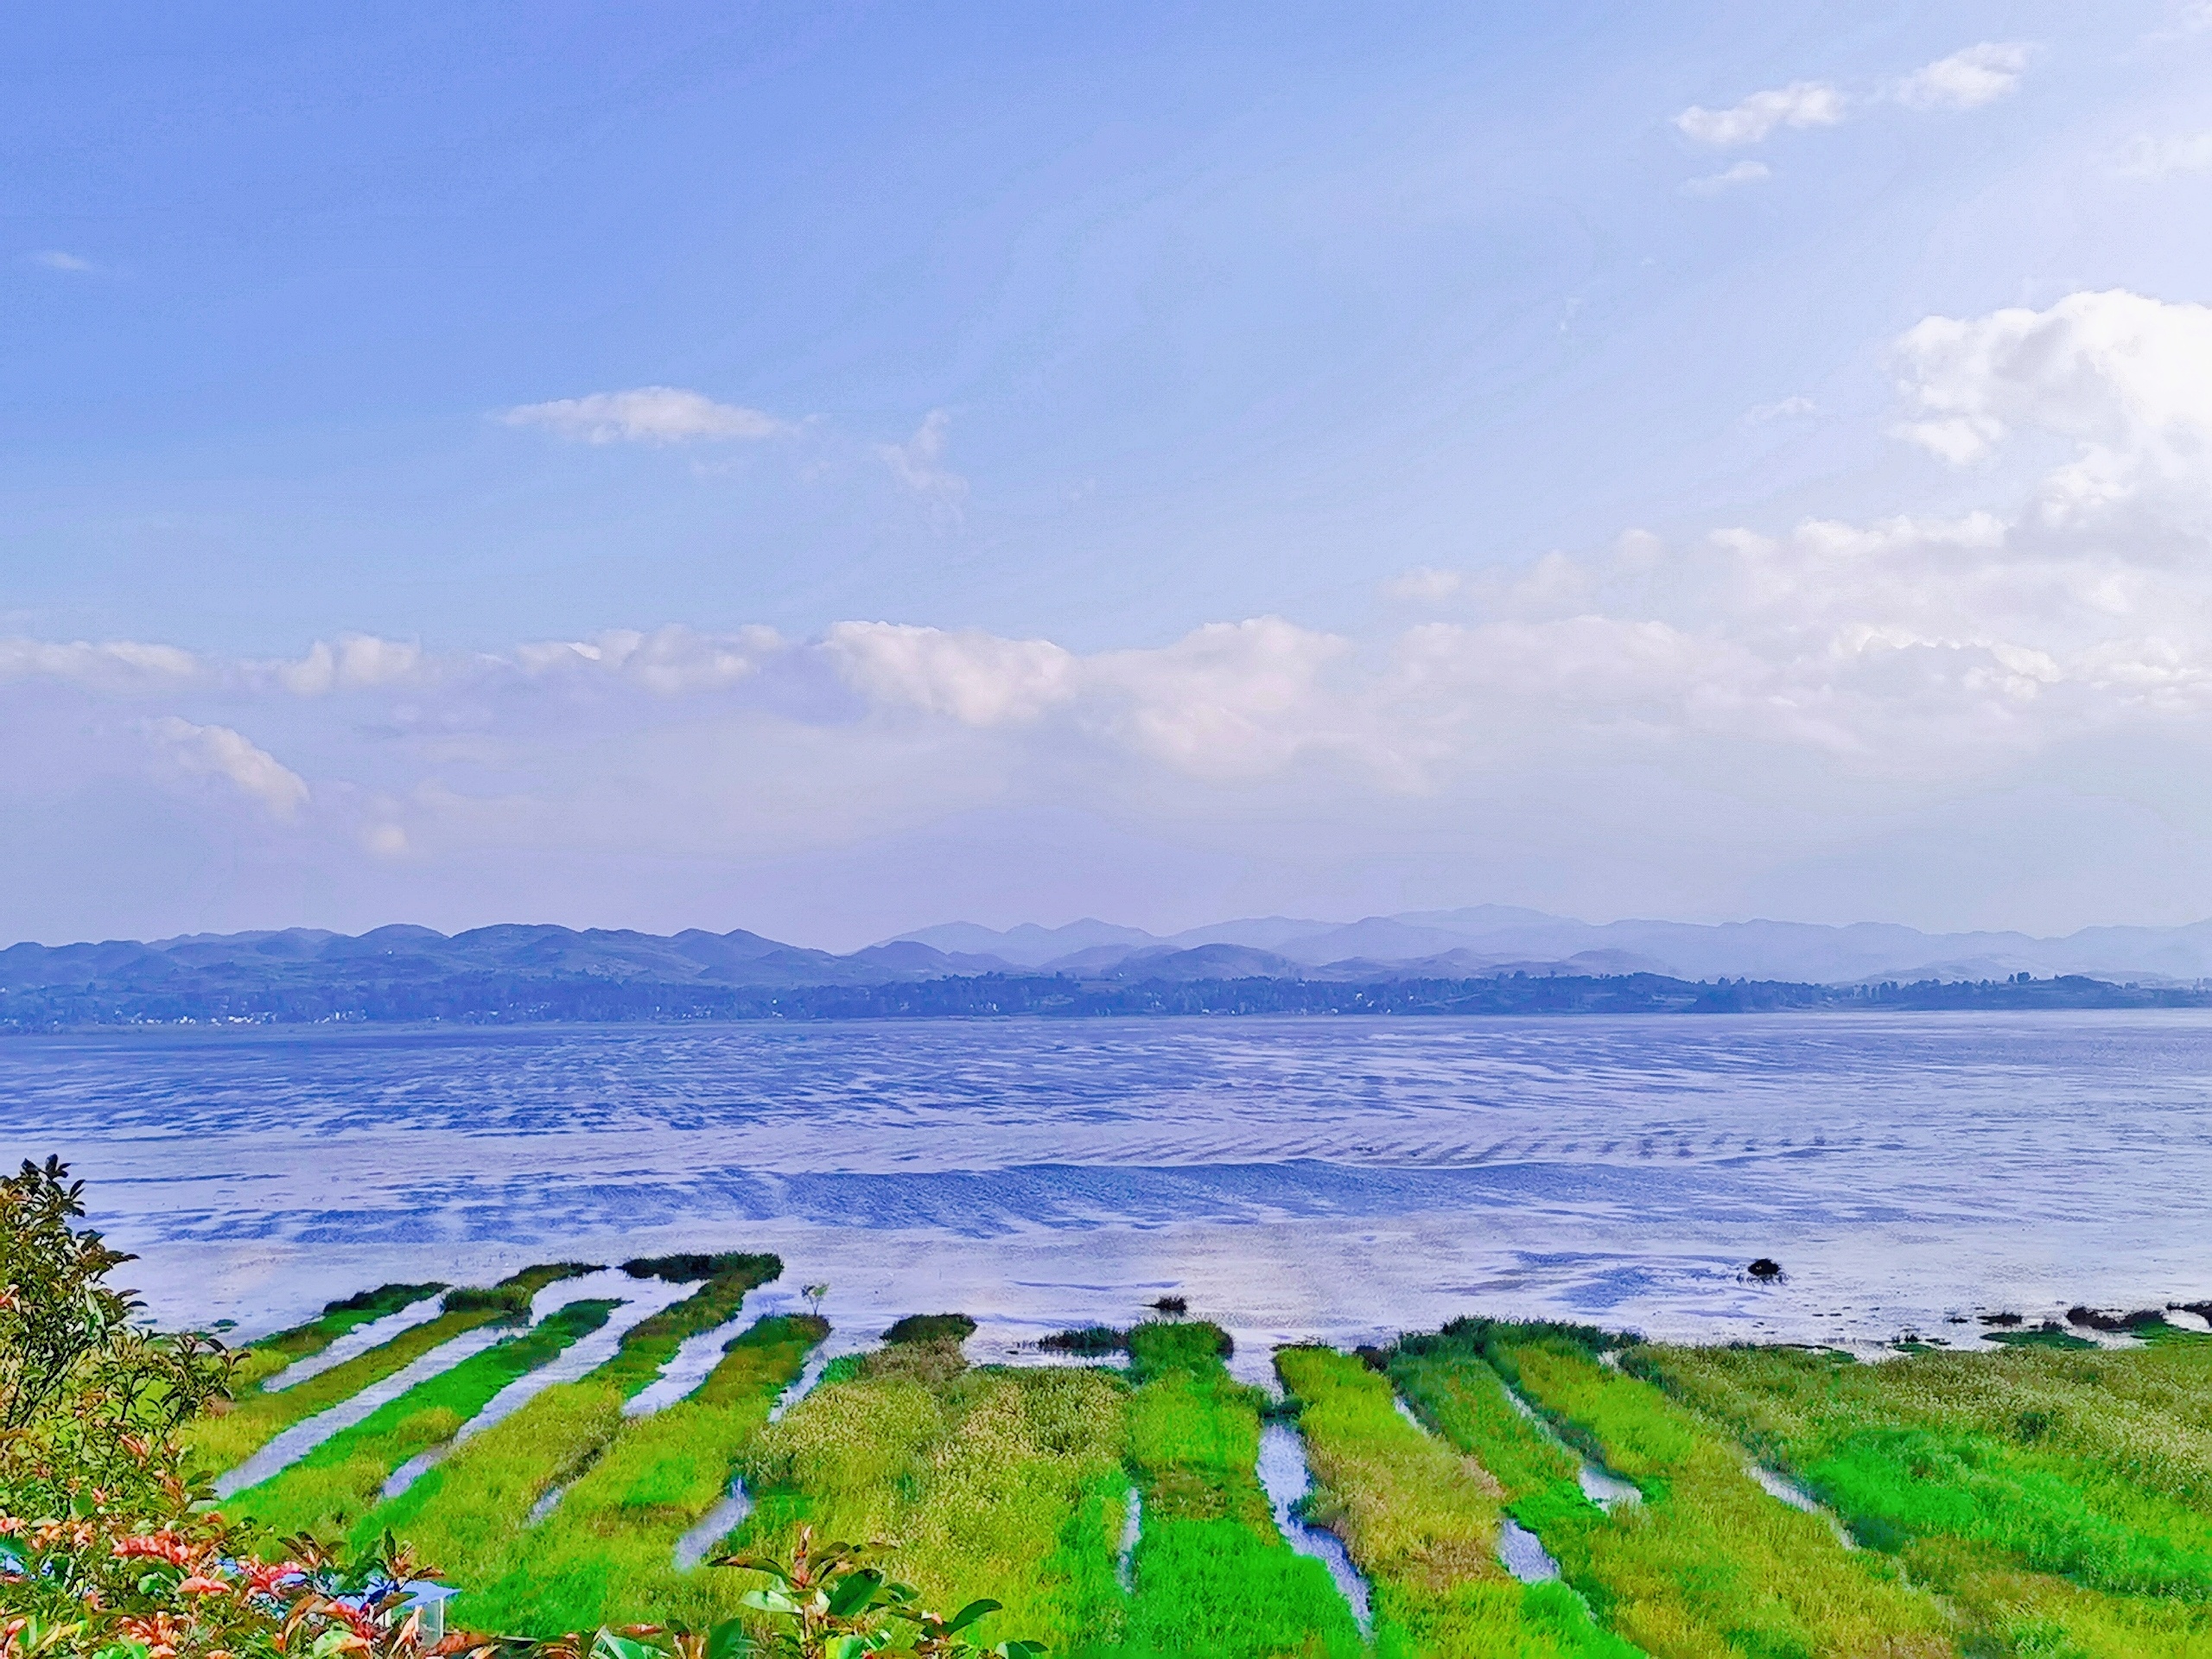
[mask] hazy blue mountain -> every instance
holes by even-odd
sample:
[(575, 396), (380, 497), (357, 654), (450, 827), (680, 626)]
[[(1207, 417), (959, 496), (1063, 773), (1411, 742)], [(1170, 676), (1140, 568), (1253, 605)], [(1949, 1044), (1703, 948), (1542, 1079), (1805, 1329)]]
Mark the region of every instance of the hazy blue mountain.
[(1002, 931), (965, 922), (946, 924), (899, 936), (886, 944), (917, 943), (943, 952), (990, 957), (1016, 966), (1033, 967), (1087, 950), (1104, 946), (1123, 946), (1135, 950), (1163, 943), (1145, 930), (1086, 918), (1051, 929), (1030, 923)]

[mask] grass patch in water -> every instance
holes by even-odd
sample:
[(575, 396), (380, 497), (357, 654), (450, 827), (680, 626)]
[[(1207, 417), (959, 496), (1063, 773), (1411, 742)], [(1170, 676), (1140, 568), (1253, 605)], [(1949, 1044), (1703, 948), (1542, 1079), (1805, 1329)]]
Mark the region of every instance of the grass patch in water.
[(1446, 1659), (1491, 1659), (1491, 1656), (1603, 1656), (1605, 1659), (1632, 1659), (1635, 1649), (1595, 1625), (1575, 1592), (1562, 1583), (1522, 1586), (1507, 1573), (1497, 1556), (1503, 1490), (1481, 1465), (1408, 1422), (1395, 1407), (1391, 1385), (1359, 1360), (1324, 1348), (1288, 1348), (1277, 1351), (1275, 1366), (1287, 1390), (1304, 1402), (1299, 1419), (1317, 1487), (1306, 1509), (1314, 1521), (1336, 1533), (1371, 1583), (1376, 1652), (1385, 1659), (1426, 1654)]
[[(178, 1435), (198, 1471), (211, 1478), (237, 1466), (284, 1429), (340, 1403), (395, 1373), (457, 1335), (512, 1315), (492, 1308), (447, 1313), (405, 1330), (386, 1342), (279, 1393), (267, 1393), (258, 1385), (282, 1366), (270, 1366), (244, 1388), (234, 1384), (234, 1400), (185, 1424)], [(531, 1294), (552, 1283), (594, 1269), (580, 1263), (533, 1265), (501, 1283), (523, 1287)], [(356, 1319), (346, 1330), (366, 1321)]]
[(359, 1423), (337, 1433), (279, 1474), (226, 1500), (225, 1509), (261, 1522), (283, 1535), (310, 1531), (324, 1538), (346, 1534), (377, 1503), (385, 1480), (409, 1458), (448, 1440), (505, 1386), (539, 1367), (606, 1321), (618, 1303), (595, 1300), (569, 1304), (526, 1332), (499, 1342), (384, 1404)]
[(1862, 1541), (1899, 1556), (1914, 1578), (1948, 1594), (1995, 1650), (2130, 1656), (2212, 1654), (2212, 1345), (2178, 1332), (2135, 1349), (2088, 1351), (2020, 1346), (1999, 1355), (1929, 1355), (1875, 1365), (1773, 1349), (1651, 1349), (1632, 1362), (1690, 1404), (1738, 1429), (1839, 1511)]
[(328, 1303), (317, 1318), (259, 1340), (241, 1350), (231, 1380), (233, 1395), (256, 1389), (297, 1362), (323, 1352), (342, 1336), (448, 1288), (443, 1282), (388, 1284)]
[[(1769, 1496), (1746, 1472), (1741, 1449), (1648, 1382), (1599, 1363), (1598, 1350), (1575, 1328), (1461, 1320), (1435, 1337), (1406, 1338), (1391, 1362), (1392, 1374), (1424, 1418), (1497, 1476), (1511, 1513), (1537, 1535), (1605, 1625), (1659, 1659), (1863, 1654), (1935, 1656), (1955, 1652), (1942, 1608), (1909, 1586), (1888, 1560), (1845, 1549), (1823, 1517), (1804, 1514)], [(1563, 1439), (1638, 1485), (1644, 1500), (1606, 1513), (1580, 1494), (1574, 1456), (1548, 1440), (1506, 1397), (1509, 1382), (1542, 1411)]]
[(976, 1320), (962, 1313), (906, 1315), (890, 1326), (882, 1338), (887, 1346), (911, 1344), (963, 1343), (977, 1329)]
[[(725, 1573), (677, 1575), (671, 1562), (677, 1539), (726, 1494), (735, 1462), (830, 1327), (809, 1315), (765, 1317), (727, 1344), (723, 1358), (693, 1395), (651, 1417), (621, 1420), (620, 1393), (600, 1379), (554, 1388), (532, 1404), (548, 1407), (535, 1426), (517, 1417), (488, 1431), (424, 1481), (445, 1478), (408, 1515), (411, 1490), (371, 1522), (392, 1526), (469, 1589), (452, 1610), (456, 1620), (474, 1627), (554, 1634), (607, 1624), (673, 1618), (699, 1599), (692, 1582)], [(539, 1527), (523, 1527), (529, 1509), (555, 1481), (573, 1478), (575, 1484)]]
[[(943, 1339), (880, 1349), (842, 1380), (826, 1380), (778, 1423), (763, 1429), (741, 1461), (758, 1507), (735, 1541), (747, 1550), (785, 1551), (798, 1525), (811, 1522), (821, 1537), (890, 1540), (886, 1567), (944, 1612), (950, 1598), (988, 1594), (1005, 1605), (976, 1629), (983, 1643), (1017, 1636), (1044, 1641), (1057, 1655), (1116, 1643), (1123, 1603), (1112, 1567), (1122, 1522), (1124, 1386), (1112, 1375), (1083, 1370), (969, 1369), (955, 1342)], [(668, 1570), (675, 1535), (721, 1494), (727, 1465), (703, 1471), (671, 1504), (663, 1475), (618, 1473), (619, 1446), (571, 1491), (555, 1519), (576, 1526), (587, 1486), (605, 1489), (593, 1540), (602, 1558), (617, 1547), (629, 1561), (638, 1509), (668, 1506), (656, 1559), (617, 1570), (601, 1606), (607, 1614), (702, 1624), (733, 1614), (754, 1575), (713, 1567), (679, 1576)], [(537, 1587), (537, 1628), (568, 1629), (592, 1606), (588, 1575), (605, 1584), (609, 1564), (535, 1553), (517, 1576)], [(775, 1390), (763, 1390), (757, 1410), (762, 1417)]]
[(1232, 1381), (1221, 1360), (1229, 1347), (1227, 1334), (1210, 1324), (1147, 1322), (1130, 1332), (1131, 1376), (1139, 1385), (1130, 1402), (1131, 1450), (1143, 1499), (1143, 1528), (1134, 1560), (1136, 1592), (1128, 1624), (1128, 1648), (1140, 1654), (1205, 1653), (1231, 1659), (1294, 1653), (1349, 1659), (1365, 1649), (1350, 1610), (1322, 1563), (1292, 1551), (1279, 1532), (1255, 1472), (1264, 1395)]

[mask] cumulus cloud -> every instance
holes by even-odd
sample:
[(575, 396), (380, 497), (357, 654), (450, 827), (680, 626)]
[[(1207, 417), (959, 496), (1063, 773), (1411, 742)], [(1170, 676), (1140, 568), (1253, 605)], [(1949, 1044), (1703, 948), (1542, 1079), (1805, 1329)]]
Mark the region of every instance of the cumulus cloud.
[(1901, 80), (1893, 91), (1897, 101), (1914, 108), (1964, 110), (1983, 106), (2013, 92), (2033, 55), (2035, 48), (2024, 42), (1981, 42), (1928, 64)]
[(149, 721), (148, 730), (175, 761), (189, 772), (224, 779), (281, 822), (291, 822), (307, 803), (310, 792), (304, 779), (233, 728), (218, 725), (199, 725), (171, 715)]
[(1845, 118), (1846, 103), (1841, 92), (1824, 83), (1800, 80), (1782, 87), (1760, 92), (1728, 108), (1714, 111), (1694, 105), (1675, 117), (1675, 125), (1693, 140), (1719, 147), (1734, 147), (1764, 141), (1780, 127), (1800, 129), (1834, 125)]
[(1906, 334), (1898, 346), (1903, 391), (1912, 414), (1898, 429), (1903, 435), (1955, 466), (1983, 460), (2024, 428), (2071, 442), (2073, 457), (2044, 479), (2042, 511), (2052, 521), (2077, 521), (2157, 490), (2174, 493), (2201, 513), (2212, 485), (2212, 307), (2158, 301), (2124, 290), (2074, 293), (2043, 311), (2012, 307), (1976, 319), (1928, 318)]
[[(1428, 810), (1438, 845), (1467, 845), (1456, 803), (1557, 798), (1571, 811), (1627, 799), (1653, 777), (1700, 779), (1731, 799), (1789, 803), (1957, 797), (1976, 779), (2059, 776), (2052, 755), (2133, 743), (2158, 752), (2212, 723), (2212, 308), (2115, 290), (1916, 326), (1894, 345), (1902, 430), (1916, 445), (1978, 472), (1946, 486), (1980, 493), (1967, 509), (1813, 517), (1666, 538), (1631, 531), (1610, 546), (1473, 572), (1416, 568), (1386, 584), (1390, 596), (1441, 607), (1344, 632), (1271, 616), (1212, 622), (1159, 644), (1092, 650), (1045, 638), (856, 619), (799, 640), (766, 631), (620, 630), (466, 653), (347, 634), (281, 664), (236, 662), (147, 645), (0, 643), (0, 713), (13, 753), (47, 730), (42, 753), (95, 779), (143, 779), (149, 740), (171, 766), (217, 779), (362, 868), (436, 871), (458, 847), (683, 861), (792, 848), (1019, 805), (1184, 822), (1263, 822), (1292, 841), (1324, 823), (1373, 848)], [(315, 780), (308, 784), (243, 733), (255, 731)], [(157, 721), (111, 715), (158, 695)]]
[(927, 499), (937, 512), (957, 518), (964, 505), (969, 486), (966, 479), (942, 465), (949, 435), (950, 416), (945, 410), (931, 410), (914, 434), (903, 444), (878, 445), (878, 452), (895, 478), (905, 486)]
[(1722, 171), (1687, 181), (1681, 188), (1685, 194), (1703, 196), (1720, 194), (1745, 185), (1764, 181), (1772, 176), (1771, 169), (1763, 162), (1747, 160), (1736, 163)]
[(1076, 658), (1064, 648), (1043, 639), (1011, 640), (975, 630), (956, 632), (883, 622), (844, 622), (829, 629), (823, 647), (847, 682), (877, 701), (903, 704), (979, 727), (1030, 721), (1076, 695)]
[(500, 416), (508, 425), (536, 427), (566, 439), (599, 444), (626, 442), (665, 444), (706, 441), (761, 440), (791, 431), (791, 424), (755, 409), (716, 402), (696, 391), (666, 386), (650, 386), (512, 407)]

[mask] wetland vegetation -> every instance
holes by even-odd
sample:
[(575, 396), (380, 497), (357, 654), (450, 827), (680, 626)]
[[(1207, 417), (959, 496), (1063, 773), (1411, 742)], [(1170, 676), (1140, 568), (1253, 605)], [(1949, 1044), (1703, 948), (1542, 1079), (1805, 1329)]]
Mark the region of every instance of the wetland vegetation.
[[(0, 1405), (27, 1421), (45, 1463), (0, 1457), (0, 1652), (155, 1659), (152, 1640), (72, 1646), (52, 1613), (64, 1583), (105, 1581), (68, 1540), (97, 1537), (111, 1484), (54, 1474), (57, 1446), (80, 1456), (86, 1414), (123, 1414), (114, 1444), (200, 1478), (279, 1458), (216, 1508), (168, 1475), (143, 1491), (188, 1506), (101, 1547), (195, 1563), (101, 1593), (169, 1600), (175, 1630), (213, 1615), (181, 1586), (227, 1586), (283, 1534), (302, 1576), (236, 1591), (246, 1609), (299, 1583), (375, 1586), (377, 1572), (429, 1573), (456, 1589), (452, 1624), (538, 1643), (603, 1630), (620, 1659), (748, 1639), (887, 1642), (931, 1654), (1221, 1656), (1223, 1659), (1592, 1656), (1593, 1659), (2212, 1656), (2212, 1336), (2147, 1313), (2074, 1317), (2056, 1332), (1999, 1319), (1974, 1352), (1915, 1342), (1878, 1361), (1820, 1349), (1658, 1345), (1586, 1327), (1468, 1319), (1354, 1353), (1293, 1345), (1273, 1354), (1280, 1399), (1231, 1377), (1228, 1333), (1177, 1311), (1046, 1341), (1053, 1365), (970, 1364), (964, 1314), (912, 1315), (860, 1351), (823, 1361), (830, 1325), (817, 1313), (745, 1314), (746, 1298), (781, 1272), (773, 1256), (728, 1253), (628, 1262), (628, 1278), (675, 1286), (575, 1381), (553, 1382), (472, 1436), (495, 1398), (607, 1324), (623, 1277), (550, 1262), (471, 1294), (429, 1282), (380, 1286), (236, 1353), (80, 1319), (86, 1363), (72, 1423), (43, 1440), (23, 1399), (56, 1386), (25, 1362), (55, 1322), (25, 1321), (26, 1289), (64, 1281), (12, 1268), (0, 1319), (25, 1326), (0, 1373)], [(1263, 1434), (1300, 1446), (1313, 1480), (1287, 1536), (1262, 1478)], [(1306, 1526), (1333, 1532), (1365, 1583), (1362, 1620), (1313, 1548)], [(0, 1195), (47, 1205), (46, 1237), (67, 1206), (31, 1171)], [(119, 1397), (102, 1379), (133, 1365), (156, 1381)], [(48, 1623), (7, 1622), (4, 1610), (41, 1596)], [(399, 1619), (377, 1626), (378, 1652), (402, 1650)]]

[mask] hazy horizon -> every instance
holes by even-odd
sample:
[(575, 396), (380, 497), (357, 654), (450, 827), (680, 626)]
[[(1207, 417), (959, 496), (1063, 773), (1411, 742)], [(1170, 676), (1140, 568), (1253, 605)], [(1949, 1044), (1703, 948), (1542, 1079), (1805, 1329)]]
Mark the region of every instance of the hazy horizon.
[(411, 920), (448, 932), (518, 917), (670, 932), (691, 925), (846, 949), (942, 923), (1100, 915), (1166, 935), (1231, 916), (1377, 916), (1491, 901), (1568, 916), (1886, 921), (1936, 932), (2184, 925), (2212, 912), (2212, 12), (2178, 0), (2086, 10), (2054, 3), (1347, 12), (1241, 6), (736, 16), (711, 5), (220, 18), (150, 8), (26, 17), (3, 76), (15, 179), (0, 359), (0, 938), (66, 940)]

